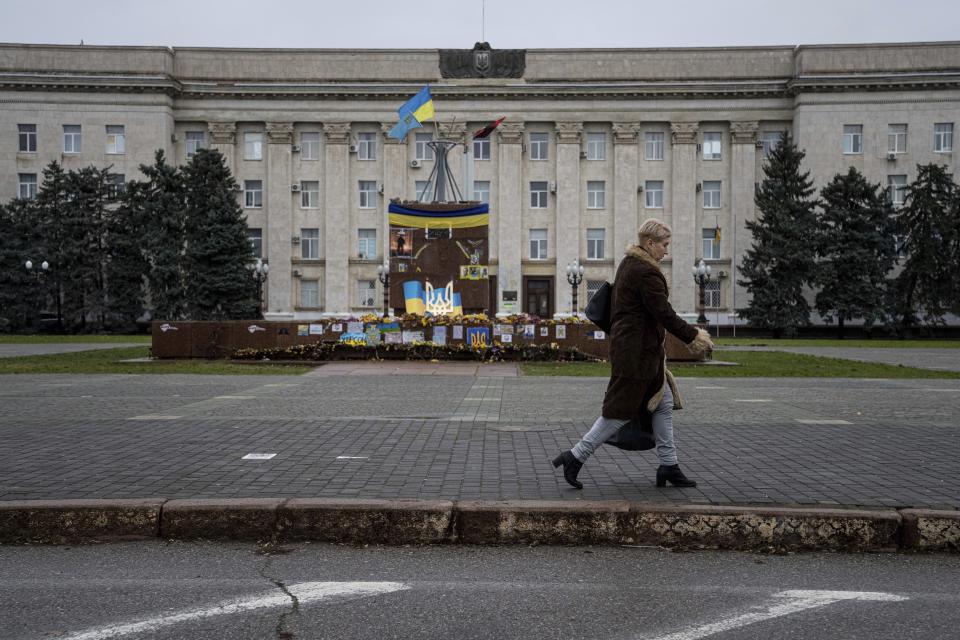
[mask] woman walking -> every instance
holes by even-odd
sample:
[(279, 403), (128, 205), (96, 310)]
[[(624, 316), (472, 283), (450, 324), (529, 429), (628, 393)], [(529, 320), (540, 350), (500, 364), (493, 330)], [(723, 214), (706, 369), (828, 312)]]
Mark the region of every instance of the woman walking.
[(638, 243), (628, 249), (616, 273), (611, 300), (611, 327), (610, 348), (611, 376), (605, 395), (601, 415), (587, 434), (570, 450), (562, 452), (553, 462), (555, 467), (563, 466), (564, 479), (578, 490), (583, 486), (576, 478), (583, 465), (600, 444), (604, 443), (629, 421), (638, 419), (646, 430), (652, 429), (660, 464), (656, 476), (656, 486), (663, 487), (668, 483), (678, 487), (693, 487), (697, 484), (685, 476), (679, 466), (673, 437), (672, 410), (682, 408), (672, 375), (665, 367), (665, 330), (671, 333), (697, 352), (713, 349), (713, 344), (708, 333), (685, 322), (675, 313), (668, 300), (668, 286), (659, 264), (667, 254), (672, 230), (658, 219), (647, 219), (638, 232)]

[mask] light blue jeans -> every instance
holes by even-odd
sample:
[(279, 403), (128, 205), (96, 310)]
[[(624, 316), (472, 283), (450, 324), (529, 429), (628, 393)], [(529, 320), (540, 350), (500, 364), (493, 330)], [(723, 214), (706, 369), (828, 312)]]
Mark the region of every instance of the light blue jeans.
[[(661, 401), (652, 415), (652, 424), (656, 447), (656, 453), (661, 465), (670, 466), (678, 464), (673, 434), (672, 418), (673, 398), (669, 385), (665, 383), (663, 396)], [(595, 451), (598, 446), (602, 444), (620, 429), (628, 420), (610, 419), (599, 416), (589, 431), (571, 450), (574, 456), (581, 462), (585, 462)]]

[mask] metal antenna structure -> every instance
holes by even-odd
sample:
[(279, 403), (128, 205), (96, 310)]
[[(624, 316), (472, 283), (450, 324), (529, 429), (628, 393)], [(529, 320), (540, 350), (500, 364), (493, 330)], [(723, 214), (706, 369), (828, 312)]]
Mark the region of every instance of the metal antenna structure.
[[(463, 202), (463, 196), (449, 166), (447, 158), (448, 152), (461, 143), (449, 140), (434, 140), (426, 143), (434, 151), (435, 163), (427, 181), (427, 184), (420, 195), (421, 198), (432, 189), (434, 203), (449, 202)], [(449, 199), (447, 195), (448, 189), (450, 193)]]

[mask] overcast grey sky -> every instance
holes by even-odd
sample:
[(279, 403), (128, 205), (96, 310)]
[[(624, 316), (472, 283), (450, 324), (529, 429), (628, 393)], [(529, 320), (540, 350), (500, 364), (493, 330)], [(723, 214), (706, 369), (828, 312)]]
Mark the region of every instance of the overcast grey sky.
[(769, 45), (959, 40), (960, 0), (661, 0), (486, 0), (485, 35), (481, 0), (237, 0), (229, 1), (193, 0), (0, 0), (0, 42), (94, 44), (232, 47), (379, 48), (470, 48), (485, 36), (494, 48), (637, 47)]

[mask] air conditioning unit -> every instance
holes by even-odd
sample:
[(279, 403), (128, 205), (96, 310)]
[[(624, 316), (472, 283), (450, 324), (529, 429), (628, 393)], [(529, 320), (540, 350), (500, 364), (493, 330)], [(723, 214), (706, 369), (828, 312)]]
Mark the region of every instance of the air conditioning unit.
[(171, 134), (171, 143), (176, 143), (178, 140), (176, 134)]
[(696, 192), (701, 192), (702, 190), (702, 183), (698, 182), (696, 185), (695, 190), (696, 188)]
[(557, 191), (557, 185), (555, 181), (550, 182), (550, 192), (555, 194)]
[(642, 185), (638, 185), (637, 190), (637, 192), (638, 194), (643, 192), (644, 188), (644, 186)]
[(238, 184), (234, 186), (233, 189), (236, 192), (241, 192), (243, 191), (243, 187), (240, 185)]
[(300, 236), (295, 236), (292, 236), (292, 244), (295, 245), (299, 244), (300, 242)]
[(421, 161), (415, 159), (410, 161), (410, 167), (416, 169), (416, 168), (420, 168), (421, 164)]
[(298, 184), (292, 184), (291, 186), (291, 190), (294, 192), (298, 192), (301, 190), (301, 186)]
[(764, 142), (761, 140), (757, 140), (755, 143), (755, 147), (759, 149), (762, 149), (764, 146)]
[(298, 270), (294, 270), (292, 273), (292, 274), (294, 278), (298, 278), (302, 277), (302, 275), (300, 271)]
[(580, 153), (580, 158), (582, 159), (586, 159), (587, 157), (587, 152), (582, 150)]
[(889, 161), (895, 161), (897, 158), (897, 154), (893, 152), (888, 152), (885, 158)]
[(379, 186), (378, 184), (378, 193), (379, 195), (383, 195), (384, 191), (384, 187), (381, 183)]
[(292, 152), (294, 153), (298, 153), (302, 151), (301, 145), (292, 145)]
[(354, 144), (350, 144), (352, 145), (349, 145), (349, 152), (352, 153), (357, 153), (358, 151), (358, 145)]

